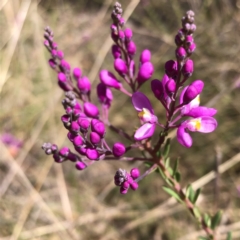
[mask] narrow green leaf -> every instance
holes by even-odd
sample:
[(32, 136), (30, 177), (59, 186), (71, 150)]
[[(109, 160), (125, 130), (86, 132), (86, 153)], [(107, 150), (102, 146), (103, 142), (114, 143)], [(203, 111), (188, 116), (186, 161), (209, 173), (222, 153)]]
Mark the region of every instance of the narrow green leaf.
[(173, 172), (173, 169), (170, 167), (168, 167), (167, 170), (170, 174), (171, 176)]
[(201, 190), (200, 188), (196, 190), (194, 198), (192, 202), (194, 204), (195, 204), (200, 194)]
[(173, 177), (177, 171), (178, 167), (179, 159), (177, 159), (174, 164), (173, 171)]
[(164, 159), (167, 158), (170, 150), (170, 143), (171, 139), (169, 138), (168, 137), (164, 146), (163, 153)]
[(177, 181), (178, 182), (182, 181), (181, 180), (181, 174), (178, 172), (176, 172), (174, 176), (174, 177)]
[(211, 225), (211, 219), (209, 215), (205, 213), (203, 217), (205, 223), (209, 228)]
[(233, 233), (229, 232), (228, 231), (227, 238), (226, 240), (232, 240), (232, 234)]
[(222, 215), (222, 211), (218, 211), (212, 218), (211, 228), (214, 229), (219, 225)]
[(181, 203), (182, 203), (182, 200), (181, 199), (176, 192), (171, 189), (167, 187), (163, 187), (163, 190), (173, 197)]
[(159, 159), (162, 155), (161, 151), (159, 150), (156, 154), (158, 158), (159, 156)]
[(195, 195), (195, 193), (192, 187), (192, 185), (188, 185), (186, 194), (190, 201), (193, 203)]
[(168, 156), (165, 161), (165, 167), (168, 168), (170, 164), (170, 158)]
[(196, 207), (194, 207), (193, 211), (197, 219), (200, 219), (201, 218), (201, 214), (198, 208)]
[(200, 237), (199, 235), (198, 240), (209, 240), (209, 238), (201, 236)]

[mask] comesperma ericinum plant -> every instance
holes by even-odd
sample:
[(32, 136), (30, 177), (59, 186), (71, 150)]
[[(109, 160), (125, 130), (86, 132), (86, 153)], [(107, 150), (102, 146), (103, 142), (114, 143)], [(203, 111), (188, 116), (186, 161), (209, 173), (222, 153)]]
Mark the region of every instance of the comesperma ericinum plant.
[[(124, 27), (125, 21), (122, 17), (122, 9), (120, 3), (115, 3), (112, 13), (111, 37), (114, 43), (112, 47), (112, 53), (114, 60), (114, 67), (119, 77), (118, 78), (111, 72), (105, 69), (100, 71), (99, 76), (100, 81), (95, 90), (98, 97), (98, 107), (91, 99), (91, 83), (87, 76), (83, 76), (80, 68), (71, 69), (70, 64), (64, 59), (64, 55), (54, 40), (52, 30), (47, 26), (44, 35), (44, 44), (52, 56), (49, 61), (50, 67), (56, 71), (59, 86), (65, 93), (65, 97), (62, 102), (65, 112), (60, 119), (68, 132), (68, 138), (73, 146), (74, 152), (67, 147), (58, 148), (55, 144), (44, 143), (42, 147), (47, 155), (52, 154), (55, 161), (61, 163), (68, 160), (75, 163), (76, 169), (83, 170), (97, 161), (110, 160), (142, 161), (148, 163), (149, 169), (141, 175), (138, 168), (133, 168), (128, 172), (121, 168), (115, 173), (114, 182), (120, 189), (120, 194), (126, 194), (130, 188), (134, 191), (138, 189), (139, 181), (152, 172), (158, 170), (168, 186), (164, 190), (187, 207), (193, 217), (197, 219), (200, 225), (206, 232), (206, 236), (200, 239), (216, 239), (214, 231), (221, 219), (221, 212), (217, 212), (214, 216), (201, 213), (195, 204), (200, 193), (200, 189), (195, 191), (190, 184), (185, 192), (182, 187), (180, 181), (180, 176), (177, 160), (171, 168), (169, 159), (170, 139), (166, 137), (171, 129), (177, 129), (177, 140), (184, 147), (189, 148), (193, 144), (190, 132), (210, 133), (217, 128), (217, 122), (214, 117), (217, 112), (217, 109), (200, 106), (200, 95), (204, 87), (204, 82), (200, 80), (189, 81), (194, 69), (194, 61), (190, 58), (196, 48), (196, 44), (193, 35), (196, 29), (194, 22), (194, 11), (187, 11), (182, 20), (182, 27), (175, 36), (176, 47), (174, 60), (170, 60), (165, 63), (165, 74), (161, 80), (155, 79), (151, 81), (151, 91), (165, 110), (166, 114), (166, 121), (160, 123), (148, 98), (140, 90), (141, 86), (146, 82), (151, 79), (155, 69), (151, 61), (151, 52), (147, 49), (143, 50), (138, 61), (133, 59), (137, 49), (133, 39), (132, 29)], [(115, 127), (109, 120), (109, 109), (113, 100), (112, 89), (120, 91), (129, 97), (140, 121), (140, 127), (131, 135)], [(120, 142), (116, 142), (110, 147), (105, 138), (106, 127), (127, 139), (131, 143), (127, 146)], [(138, 148), (147, 152), (149, 157), (127, 157), (127, 152), (134, 148)], [(156, 131), (159, 137), (155, 143), (151, 138)]]

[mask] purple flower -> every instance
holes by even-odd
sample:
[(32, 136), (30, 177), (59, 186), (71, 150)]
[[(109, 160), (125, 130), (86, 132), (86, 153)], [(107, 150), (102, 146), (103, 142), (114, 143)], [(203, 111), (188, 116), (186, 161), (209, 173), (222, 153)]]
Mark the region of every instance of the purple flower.
[(88, 117), (95, 118), (99, 115), (99, 111), (97, 107), (98, 106), (96, 106), (93, 104), (89, 102), (85, 102), (84, 105), (84, 112)]
[(143, 50), (140, 56), (140, 60), (141, 64), (145, 63), (146, 62), (150, 62), (151, 58), (151, 53), (148, 49), (144, 49), (146, 50)]
[(99, 83), (97, 86), (97, 94), (100, 102), (108, 108), (111, 106), (111, 103), (113, 99), (113, 96), (111, 90), (102, 83)]
[(181, 124), (177, 131), (177, 139), (180, 144), (188, 148), (192, 146), (192, 139), (190, 135), (186, 130), (193, 131), (191, 132), (196, 132), (209, 133), (214, 131), (217, 127), (217, 121), (213, 118), (209, 116), (205, 116), (197, 118), (196, 118), (189, 120), (186, 121)]
[(153, 74), (154, 70), (153, 64), (150, 62), (146, 62), (142, 64), (139, 70), (137, 80), (139, 83), (140, 84), (141, 84), (149, 79), (150, 79)]
[(99, 76), (102, 83), (109, 87), (114, 87), (112, 88), (120, 89), (122, 85), (121, 84), (112, 73), (106, 70), (101, 70)]
[(132, 103), (135, 109), (139, 112), (138, 115), (140, 119), (144, 124), (135, 132), (134, 137), (135, 140), (140, 141), (147, 138), (151, 137), (154, 133), (156, 126), (157, 121), (157, 117), (154, 114), (154, 113), (153, 109), (149, 100), (143, 93), (139, 92), (135, 92), (132, 96)]

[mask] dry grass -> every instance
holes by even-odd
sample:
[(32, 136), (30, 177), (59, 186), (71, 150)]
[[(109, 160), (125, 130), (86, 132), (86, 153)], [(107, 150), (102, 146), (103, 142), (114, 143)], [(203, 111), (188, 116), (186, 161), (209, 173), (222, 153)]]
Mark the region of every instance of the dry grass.
[[(63, 111), (61, 105), (62, 92), (56, 87), (56, 77), (47, 64), (48, 56), (42, 44), (42, 36), (45, 25), (51, 26), (55, 33), (55, 38), (66, 57), (72, 66), (79, 66), (95, 85), (98, 80), (97, 74), (100, 68), (107, 68), (113, 70), (112, 59), (109, 50), (111, 42), (109, 36), (110, 12), (113, 1), (67, 1), (7, 0), (0, 3), (0, 26), (1, 30), (0, 47), (1, 52), (0, 93), (0, 117), (1, 133), (10, 132), (24, 141), (23, 149), (13, 156), (8, 146), (0, 145), (0, 237), (5, 240), (24, 239), (74, 239), (78, 240), (93, 239), (126, 239), (131, 240), (151, 239), (155, 240), (196, 239), (199, 234), (197, 226), (184, 208), (173, 201), (161, 189), (163, 183), (158, 175), (154, 173), (142, 181), (139, 190), (121, 197), (111, 181), (115, 172), (120, 166), (130, 170), (132, 163), (100, 162), (83, 172), (76, 171), (73, 164), (68, 163), (61, 165), (54, 164), (51, 158), (44, 155), (40, 148), (44, 141), (54, 142), (61, 146), (69, 144), (66, 138), (66, 131), (59, 120)], [(189, 150), (184, 149), (173, 139), (171, 158), (181, 157), (181, 171), (183, 175), (183, 184), (195, 181), (195, 187), (203, 186), (203, 192), (199, 201), (200, 208), (213, 213), (218, 206), (225, 212), (219, 231), (219, 240), (230, 230), (233, 231), (233, 239), (240, 239), (240, 196), (237, 190), (240, 185), (240, 168), (239, 159), (240, 130), (239, 126), (240, 116), (239, 101), (240, 72), (239, 68), (240, 58), (239, 30), (240, 22), (240, 1), (212, 1), (208, 0), (180, 1), (131, 1), (123, 0), (123, 4), (128, 21), (127, 25), (132, 27), (138, 48), (138, 57), (141, 50), (148, 47), (153, 53), (153, 59), (156, 71), (153, 77), (162, 78), (164, 61), (174, 56), (174, 35), (180, 24), (180, 19), (184, 12), (190, 8), (195, 11), (198, 30), (196, 34), (197, 51), (194, 56), (195, 64), (195, 72), (192, 79), (204, 79), (206, 87), (201, 100), (203, 104), (216, 107), (218, 111), (217, 119), (219, 123), (217, 131), (209, 135), (194, 134), (194, 147)], [(115, 99), (121, 98), (120, 102), (114, 102), (111, 112), (111, 121), (127, 130), (133, 112), (128, 99), (120, 96), (118, 92), (114, 92)], [(161, 120), (164, 115), (161, 106), (151, 97), (152, 102)], [(143, 91), (149, 93), (149, 84), (145, 84)], [(131, 129), (137, 125), (137, 119), (131, 122)], [(119, 136), (108, 134), (113, 142)], [(140, 165), (142, 172), (145, 167)], [(219, 173), (213, 172), (217, 169)]]

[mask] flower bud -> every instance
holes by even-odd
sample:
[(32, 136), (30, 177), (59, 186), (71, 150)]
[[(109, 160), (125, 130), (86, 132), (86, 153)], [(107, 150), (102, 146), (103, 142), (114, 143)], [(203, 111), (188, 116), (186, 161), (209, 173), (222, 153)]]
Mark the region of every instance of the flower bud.
[(131, 176), (133, 179), (137, 179), (140, 175), (140, 172), (138, 168), (135, 168), (131, 169), (131, 173), (130, 171)]
[(161, 101), (162, 100), (164, 99), (164, 90), (163, 85), (161, 81), (157, 79), (155, 79), (151, 81), (151, 87), (152, 91), (157, 99)]
[(102, 83), (109, 87), (114, 87), (112, 88), (120, 89), (122, 85), (121, 84), (112, 73), (106, 70), (101, 70), (99, 76)]
[(146, 62), (143, 64), (142, 65), (139, 70), (137, 80), (140, 83), (142, 83), (146, 81), (150, 78), (151, 78), (152, 74), (153, 74), (154, 70), (153, 64), (150, 62)]
[(61, 72), (59, 73), (58, 74), (58, 83), (60, 87), (61, 88), (65, 91), (71, 91), (73, 89), (71, 85), (69, 84), (65, 74)]
[(68, 132), (67, 136), (70, 141), (73, 142), (75, 137), (76, 137), (76, 135), (70, 132)]
[(78, 80), (81, 76), (82, 72), (80, 68), (74, 68), (73, 71), (73, 75), (76, 80)]
[(132, 34), (133, 36), (132, 31), (130, 28), (126, 28), (124, 32), (125, 34), (125, 38), (127, 42), (130, 42), (132, 38)]
[(76, 132), (76, 133), (80, 130), (80, 126), (79, 125), (76, 121), (72, 121), (71, 126), (70, 128), (72, 132)]
[(78, 79), (77, 84), (78, 88), (82, 93), (86, 93), (90, 92), (91, 88), (91, 84), (89, 80), (86, 76), (83, 77)]
[(132, 41), (130, 41), (127, 45), (127, 51), (129, 55), (133, 56), (136, 52), (136, 46), (134, 42)]
[(78, 121), (79, 127), (80, 125), (80, 130), (84, 132), (86, 132), (88, 129), (90, 125), (90, 121), (86, 118), (79, 118)]
[(166, 74), (170, 77), (175, 77), (177, 74), (178, 66), (177, 62), (173, 60), (170, 60), (166, 62), (165, 65), (165, 70)]
[(87, 149), (83, 147), (76, 147), (75, 145), (75, 150), (81, 155), (85, 156), (86, 154)]
[(127, 194), (128, 190), (128, 189), (123, 188), (125, 187), (120, 187), (120, 193), (124, 195)]
[(140, 60), (141, 64), (145, 63), (146, 62), (150, 62), (151, 58), (151, 53), (148, 49), (144, 49), (146, 50), (143, 50), (140, 56)]
[(169, 96), (173, 96), (171, 95), (175, 92), (176, 88), (176, 84), (174, 80), (172, 79), (171, 79), (166, 83), (165, 87), (166, 91)]
[(50, 67), (54, 69), (56, 68), (56, 63), (54, 59), (49, 59), (49, 61), (48, 62)]
[(82, 137), (78, 135), (79, 136), (75, 136), (73, 140), (74, 147), (75, 146), (79, 147), (82, 146), (83, 142), (83, 141)]
[(194, 43), (192, 43), (187, 50), (188, 53), (190, 54), (194, 52), (196, 48), (196, 44)]
[(189, 35), (187, 35), (185, 41), (186, 45), (189, 46), (194, 42), (193, 36)]
[(64, 147), (59, 150), (59, 155), (63, 157), (67, 157), (70, 152), (70, 149), (68, 147)]
[(127, 66), (124, 60), (123, 60), (119, 58), (118, 58), (116, 59), (115, 59), (114, 63), (114, 67), (117, 72), (121, 75), (125, 75), (127, 72), (128, 71)]
[(87, 166), (84, 162), (78, 161), (75, 166), (77, 170), (85, 170), (83, 169), (87, 168)]
[(61, 61), (64, 57), (64, 53), (62, 51), (58, 50), (57, 52), (57, 56)]
[(113, 45), (112, 48), (112, 54), (115, 59), (122, 57), (121, 56), (121, 50), (119, 46), (117, 45)]
[(60, 64), (61, 66), (64, 70), (65, 71), (70, 71), (71, 68), (69, 63), (67, 61), (63, 60), (62, 59)]
[(122, 143), (118, 142), (114, 144), (112, 150), (114, 156), (116, 157), (120, 157), (125, 153), (126, 149), (124, 145)]
[(91, 132), (90, 135), (90, 140), (92, 144), (97, 144), (101, 141), (101, 137), (95, 132)]
[(57, 50), (53, 49), (52, 51), (51, 49), (51, 54), (54, 59), (57, 55)]
[(99, 111), (97, 107), (98, 106), (96, 106), (93, 104), (89, 102), (85, 102), (83, 107), (84, 109), (84, 113), (89, 117), (94, 118), (98, 116), (99, 115)]
[(111, 90), (104, 85), (103, 83), (99, 83), (97, 86), (97, 92), (98, 98), (100, 102), (101, 103), (108, 107), (109, 108), (113, 99), (113, 96)]
[(187, 54), (185, 48), (181, 47), (178, 47), (176, 50), (176, 55), (177, 59), (182, 60), (186, 57)]
[(125, 35), (123, 31), (121, 30), (119, 30), (118, 35), (120, 41), (123, 42), (125, 41)]
[(187, 104), (197, 97), (197, 95), (198, 95), (202, 92), (204, 85), (204, 83), (200, 80), (196, 80), (190, 84), (186, 90), (183, 97), (183, 103)]
[(97, 134), (101, 137), (104, 137), (105, 133), (105, 125), (103, 124), (104, 123), (96, 119), (93, 119), (91, 122), (91, 130), (94, 132), (99, 133)]
[(190, 59), (188, 59), (185, 63), (182, 68), (182, 73), (184, 77), (190, 77), (192, 74), (194, 70), (194, 62)]
[(97, 160), (99, 158), (99, 154), (97, 150), (95, 149), (88, 148), (86, 151), (86, 156), (91, 160)]
[(132, 182), (134, 183), (130, 184), (131, 189), (135, 191), (136, 190), (138, 189), (138, 183), (136, 182)]
[(131, 60), (130, 63), (129, 70), (129, 74), (131, 78), (134, 78), (135, 72), (135, 64), (134, 60)]

